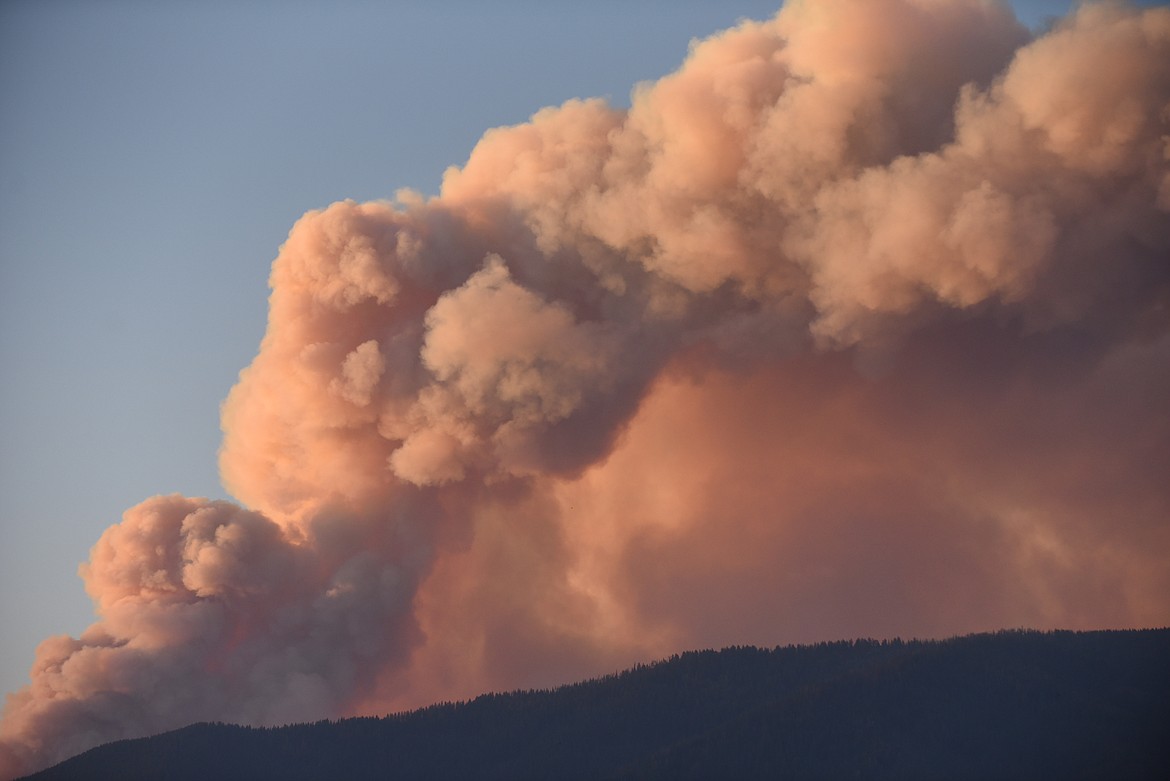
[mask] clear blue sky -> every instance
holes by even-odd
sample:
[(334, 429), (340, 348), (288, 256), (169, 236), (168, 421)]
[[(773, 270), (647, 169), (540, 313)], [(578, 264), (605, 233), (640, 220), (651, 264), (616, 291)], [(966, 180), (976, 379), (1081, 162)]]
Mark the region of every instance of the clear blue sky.
[[(423, 3), (199, 2), (12, 0), (0, 3), (0, 622), (0, 691), (23, 686), (36, 643), (52, 633), (81, 633), (93, 616), (75, 569), (104, 529), (131, 505), (159, 492), (222, 497), (216, 467), (219, 403), (254, 353), (265, 326), (268, 267), (296, 217), (340, 198), (387, 198), (404, 185), (434, 195), (445, 166), (462, 162), (485, 128), (524, 121), (536, 109), (575, 97), (602, 95), (623, 106), (634, 83), (665, 74), (682, 62), (688, 39), (775, 12), (779, 0), (658, 0), (654, 2), (433, 2)], [(1069, 0), (1020, 0), (1015, 6), (1033, 26), (1071, 6)]]

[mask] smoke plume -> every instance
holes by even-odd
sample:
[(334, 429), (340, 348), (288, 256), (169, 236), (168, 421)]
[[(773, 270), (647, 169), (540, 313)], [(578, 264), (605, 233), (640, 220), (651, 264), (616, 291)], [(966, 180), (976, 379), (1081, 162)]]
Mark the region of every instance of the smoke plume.
[(695, 42), (679, 71), (635, 90), (629, 111), (584, 99), (540, 111), (526, 124), (487, 131), (463, 166), (448, 169), (438, 198), (400, 192), (395, 203), (337, 203), (299, 219), (273, 266), (267, 335), (223, 407), (222, 478), (240, 505), (174, 496), (149, 498), (104, 533), (81, 571), (100, 617), (80, 638), (52, 637), (38, 648), (30, 686), (8, 697), (0, 741), (0, 776), (13, 777), (103, 742), (211, 719), (262, 725), (391, 710), (493, 689), (550, 685), (688, 647), (901, 635), (936, 636), (1004, 627), (1126, 627), (1170, 624), (1170, 9), (1092, 3), (1033, 40), (1003, 4), (981, 0), (792, 0), (775, 16)]

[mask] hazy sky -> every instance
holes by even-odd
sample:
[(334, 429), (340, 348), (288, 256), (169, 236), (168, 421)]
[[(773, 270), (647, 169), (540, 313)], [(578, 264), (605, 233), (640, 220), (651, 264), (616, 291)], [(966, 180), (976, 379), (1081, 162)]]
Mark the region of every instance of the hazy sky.
[[(775, 13), (774, 2), (690, 0), (686, 2), (292, 3), (4, 2), (0, 12), (0, 401), (0, 691), (23, 686), (36, 644), (53, 633), (79, 634), (92, 619), (92, 607), (75, 572), (103, 531), (139, 500), (166, 492), (226, 499), (218, 478), (219, 404), (254, 355), (264, 330), (269, 265), (300, 214), (340, 199), (387, 199), (403, 186), (434, 195), (445, 167), (463, 162), (485, 129), (525, 121), (536, 109), (575, 97), (601, 96), (626, 107), (633, 84), (667, 74), (684, 59), (688, 39)], [(1018, 1), (1014, 5), (1033, 28), (1072, 3)]]

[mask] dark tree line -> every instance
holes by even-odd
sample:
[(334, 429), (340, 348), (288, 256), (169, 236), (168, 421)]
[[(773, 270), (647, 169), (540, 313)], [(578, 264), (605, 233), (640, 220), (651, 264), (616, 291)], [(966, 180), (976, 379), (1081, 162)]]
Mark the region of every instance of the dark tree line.
[(853, 641), (764, 650), (748, 647), (686, 653), (610, 676), (553, 690), (484, 695), (470, 702), (441, 704), (406, 714), (263, 729), (203, 723), (158, 736), (101, 746), (32, 777), (36, 779), (406, 779), (967, 778), (1170, 778), (1170, 629), (1079, 633), (1004, 632), (937, 641)]

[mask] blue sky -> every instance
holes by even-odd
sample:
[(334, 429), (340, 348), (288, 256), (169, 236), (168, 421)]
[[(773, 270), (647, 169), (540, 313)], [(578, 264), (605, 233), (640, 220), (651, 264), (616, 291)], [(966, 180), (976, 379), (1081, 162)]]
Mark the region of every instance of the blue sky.
[[(695, 0), (624, 3), (470, 2), (393, 3), (225, 2), (154, 3), (143, 0), (47, 1), (0, 3), (0, 367), (0, 690), (23, 686), (36, 643), (52, 633), (81, 633), (93, 614), (75, 570), (102, 531), (132, 505), (158, 492), (223, 497), (216, 469), (219, 403), (253, 355), (264, 329), (268, 266), (298, 215), (341, 198), (388, 198), (401, 186), (435, 194), (444, 168), (462, 162), (485, 128), (524, 121), (535, 109), (597, 94), (623, 106), (634, 83), (666, 74), (683, 60), (688, 39), (776, 11), (777, 2)], [(1033, 27), (1072, 5), (1066, 0), (1015, 3)]]

